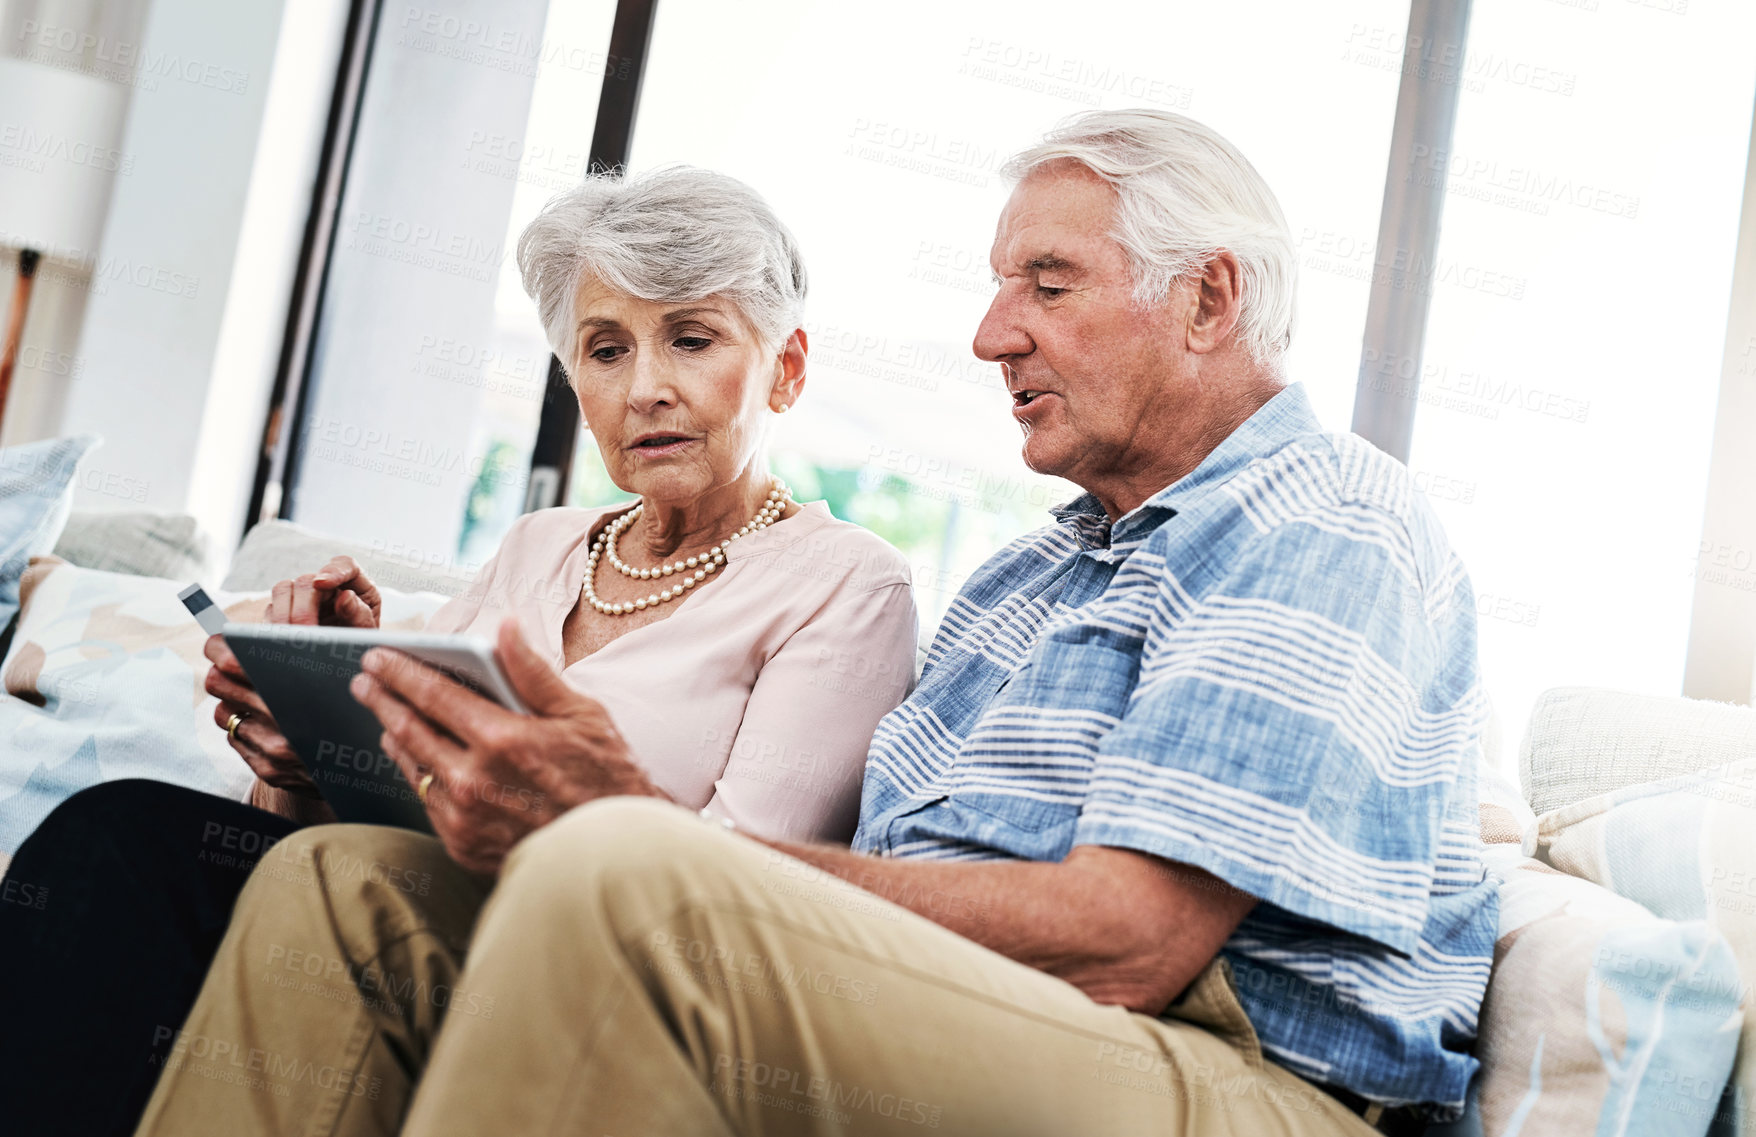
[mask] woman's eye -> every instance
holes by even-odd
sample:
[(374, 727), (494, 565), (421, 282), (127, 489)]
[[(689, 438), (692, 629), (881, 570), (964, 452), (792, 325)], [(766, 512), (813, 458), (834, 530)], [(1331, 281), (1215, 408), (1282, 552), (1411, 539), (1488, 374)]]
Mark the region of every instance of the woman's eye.
[(619, 345), (606, 345), (593, 350), (590, 354), (591, 359), (601, 362), (611, 362), (620, 356), (626, 349)]
[(699, 351), (710, 345), (710, 341), (706, 337), (696, 336), (681, 336), (674, 341), (674, 345), (688, 351)]

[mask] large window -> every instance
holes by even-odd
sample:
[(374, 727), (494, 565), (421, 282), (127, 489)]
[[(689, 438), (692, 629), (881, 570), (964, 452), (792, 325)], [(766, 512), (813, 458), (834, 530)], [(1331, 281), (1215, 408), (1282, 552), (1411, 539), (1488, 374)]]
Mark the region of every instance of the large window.
[[(898, 1), (880, 7), (798, 1), (731, 5), (708, 0), (661, 0), (631, 163), (638, 170), (681, 161), (724, 171), (756, 186), (800, 238), (813, 279), (807, 326), (812, 346), (805, 398), (776, 430), (775, 465), (804, 494), (826, 497), (838, 514), (878, 531), (909, 555), (924, 621), (935, 621), (965, 575), (1006, 539), (1048, 522), (1046, 510), (1076, 491), (1026, 470), (998, 368), (976, 360), (969, 345), (991, 295), (988, 249), (1008, 188), (997, 173), (1002, 160), (1070, 113), (1093, 107), (1158, 106), (1201, 117), (1239, 143), (1275, 187), (1303, 246), (1315, 251), (1341, 240), (1370, 242), (1377, 223), (1399, 75), (1345, 58), (1362, 31), (1395, 41), (1406, 22), (1407, 0), (1361, 0), (1315, 5), (1299, 0), (1250, 4), (1112, 3), (1073, 21), (1059, 3)], [(1367, 275), (1340, 269), (1308, 275), (1292, 363), (1332, 426), (1348, 424), (1366, 304)], [(587, 441), (582, 439), (575, 500), (593, 500), (605, 490)]]
[[(1214, 125), (1248, 153), (1280, 196), (1300, 250), (1299, 322), (1288, 364), (1332, 430), (1350, 424), (1371, 278), (1387, 267), (1377, 240), (1399, 83), (1432, 46), (1408, 42), (1409, 0), (1094, 1), (1071, 21), (1064, 5), (1028, 0), (896, 0), (880, 7), (806, 0), (661, 0), (632, 146), (634, 170), (681, 162), (718, 169), (755, 185), (800, 237), (811, 272), (809, 388), (774, 433), (773, 464), (802, 494), (887, 537), (909, 556), (929, 627), (973, 566), (1075, 491), (1025, 470), (997, 369), (975, 360), (969, 344), (990, 296), (987, 248), (1007, 190), (998, 165), (1062, 117), (1087, 108), (1144, 105), (1183, 111)], [(1662, 0), (1475, 0), (1453, 144), (1403, 155), (1392, 175), (1447, 187), (1410, 466), (1475, 577), (1486, 683), (1513, 733), (1542, 688), (1581, 682), (1673, 694), (1681, 679), (1756, 65), (1756, 6)], [(522, 507), (548, 351), (510, 257), (518, 232), (546, 197), (584, 173), (614, 0), (438, 0), (384, 9), (322, 318), (292, 516), (432, 560), (481, 562)], [(580, 439), (568, 501), (592, 505), (616, 498), (587, 435)], [(1413, 383), (1412, 369), (1388, 362), (1387, 383)]]
[(1408, 177), (1444, 179), (1448, 190), (1411, 464), (1472, 574), (1478, 597), (1484, 678), (1515, 744), (1532, 700), (1545, 688), (1580, 683), (1675, 695), (1682, 679), (1756, 73), (1756, 5), (1606, 0), (1592, 5), (1475, 0), (1454, 146), (1410, 161)]
[(293, 519), (412, 560), (470, 565), (483, 561), (520, 509), (549, 354), (534, 308), (520, 289), (513, 252), (518, 233), (546, 198), (582, 177), (604, 69), (613, 0), (446, 0), (430, 4), (385, 5), (377, 31), (317, 336), (290, 511)]

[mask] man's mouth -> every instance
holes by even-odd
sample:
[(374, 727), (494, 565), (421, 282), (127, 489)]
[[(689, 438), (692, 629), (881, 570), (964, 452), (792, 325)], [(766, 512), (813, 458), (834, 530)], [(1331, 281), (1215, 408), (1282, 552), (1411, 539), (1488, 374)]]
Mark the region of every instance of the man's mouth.
[(1039, 397), (1050, 392), (1034, 390), (1020, 390), (1012, 392), (1015, 406), (1026, 406)]

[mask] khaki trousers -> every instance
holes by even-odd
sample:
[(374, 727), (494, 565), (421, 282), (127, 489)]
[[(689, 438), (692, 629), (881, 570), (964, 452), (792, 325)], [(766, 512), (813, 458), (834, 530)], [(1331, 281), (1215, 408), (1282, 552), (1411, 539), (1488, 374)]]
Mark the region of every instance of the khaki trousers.
[[(717, 1135), (938, 1132), (1003, 1137), (1110, 1135), (1370, 1135), (1373, 1131), (1331, 1098), (1264, 1058), (1222, 965), (1211, 966), (1165, 1021), (1092, 1002), (1073, 986), (992, 952), (924, 918), (669, 804), (614, 798), (577, 809), (519, 844), (494, 888), (454, 867), (435, 840), (395, 829), (338, 825), (305, 829), (284, 840), (256, 869), (198, 1001), (165, 1066), (139, 1132), (166, 1137), (269, 1135)], [(969, 898), (942, 896), (927, 903), (969, 906)]]

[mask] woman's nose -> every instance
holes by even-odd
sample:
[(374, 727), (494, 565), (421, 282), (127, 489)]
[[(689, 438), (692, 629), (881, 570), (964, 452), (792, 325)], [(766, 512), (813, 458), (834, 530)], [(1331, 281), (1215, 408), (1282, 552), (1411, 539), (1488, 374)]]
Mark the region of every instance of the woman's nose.
[(633, 381), (629, 389), (628, 400), (631, 409), (644, 413), (663, 406), (675, 405), (676, 399), (673, 371), (659, 353), (641, 352), (634, 359)]

